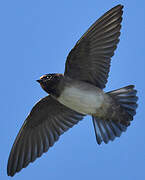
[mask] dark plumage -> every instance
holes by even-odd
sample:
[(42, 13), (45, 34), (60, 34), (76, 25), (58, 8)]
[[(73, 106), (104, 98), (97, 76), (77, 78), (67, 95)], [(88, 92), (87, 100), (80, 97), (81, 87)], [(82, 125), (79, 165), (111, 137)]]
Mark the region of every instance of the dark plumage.
[(117, 137), (119, 137), (127, 128), (133, 119), (133, 117), (136, 113), (137, 103), (138, 99), (136, 95), (137, 91), (135, 90), (133, 85), (128, 86), (106, 93), (102, 89), (106, 86), (108, 75), (110, 68), (110, 62), (119, 41), (120, 31), (123, 11), (122, 10), (123, 6), (118, 5), (106, 13), (94, 23), (76, 44), (69, 54), (66, 61), (64, 74), (47, 74), (42, 76), (37, 81), (41, 86), (49, 95), (40, 100), (32, 109), (25, 121), (13, 145), (8, 161), (7, 172), (9, 176), (13, 176), (17, 172), (24, 168), (31, 162), (48, 150), (59, 138), (59, 136), (79, 122), (87, 114), (92, 116), (93, 123), (97, 142), (99, 145), (103, 142), (107, 143), (111, 140), (112, 141)]
[(39, 80), (36, 81), (39, 82), (44, 91), (45, 91), (49, 94), (54, 95), (52, 96), (58, 97), (60, 94), (61, 87), (58, 87), (58, 83), (60, 83), (60, 82), (63, 78), (63, 74), (45, 74), (47, 75), (43, 75), (42, 78), (41, 76)]

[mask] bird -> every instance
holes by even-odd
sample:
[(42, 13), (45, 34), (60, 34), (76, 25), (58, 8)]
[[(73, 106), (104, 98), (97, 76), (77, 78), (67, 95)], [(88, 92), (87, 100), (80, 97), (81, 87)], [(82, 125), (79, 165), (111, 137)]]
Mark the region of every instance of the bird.
[(45, 92), (48, 94), (38, 102), (34, 106), (24, 122), (14, 142), (8, 159), (7, 172), (8, 176), (13, 176), (23, 168), (27, 167), (30, 162), (33, 162), (51, 147), (52, 147), (62, 134), (82, 120), (86, 115), (90, 115), (92, 118), (93, 126), (95, 133), (96, 140), (99, 145), (103, 142), (106, 144), (111, 141), (113, 141), (116, 137), (120, 137), (122, 133), (126, 131), (136, 113), (137, 103), (138, 98), (137, 95), (137, 91), (134, 85), (129, 85), (119, 89), (107, 92), (104, 92), (109, 74), (111, 61), (111, 57), (112, 57), (119, 41), (123, 10), (123, 5), (119, 4), (111, 9), (98, 19), (94, 23), (83, 35), (77, 42), (68, 55), (66, 61), (64, 74), (56, 73), (46, 74), (40, 77), (37, 81)]

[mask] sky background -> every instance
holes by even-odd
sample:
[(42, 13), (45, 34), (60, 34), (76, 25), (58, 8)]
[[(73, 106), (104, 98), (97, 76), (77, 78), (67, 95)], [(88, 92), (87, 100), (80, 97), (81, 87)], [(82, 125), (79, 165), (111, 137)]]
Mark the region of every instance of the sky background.
[(96, 142), (91, 118), (88, 116), (76, 126), (61, 136), (60, 140), (41, 157), (13, 177), (13, 179), (17, 180), (36, 179), (34, 180), (46, 179), (55, 180), (59, 179), (68, 180), (81, 179), (86, 180), (91, 179), (104, 180), (108, 179), (113, 180), (130, 180), (145, 179), (145, 82), (145, 1), (141, 0), (139, 2), (130, 0), (126, 1), (122, 0), (118, 1), (106, 0), (96, 1), (98, 0), (69, 0), (54, 1), (42, 0), (27, 0), (23, 1), (17, 0), (6, 0), (0, 2), (0, 67), (1, 85), (0, 89), (1, 97), (0, 105), (1, 111), (1, 117), (0, 138), (1, 142), (0, 149), (0, 180), (5, 180), (12, 179), (6, 175), (7, 161), (13, 143), (18, 132), (26, 117), (35, 103), (46, 94), (35, 80), (45, 73), (58, 72), (63, 74), (65, 62), (67, 55), (76, 42), (92, 23), (107, 11), (118, 4), (124, 4), (124, 10), (120, 41), (119, 45), (112, 60), (111, 70), (108, 83), (105, 91), (109, 91), (115, 89), (131, 84), (135, 84), (139, 98), (139, 106), (137, 110), (137, 114), (127, 132), (122, 134), (121, 138), (117, 138), (114, 142), (110, 142), (108, 145), (102, 144), (100, 147)]

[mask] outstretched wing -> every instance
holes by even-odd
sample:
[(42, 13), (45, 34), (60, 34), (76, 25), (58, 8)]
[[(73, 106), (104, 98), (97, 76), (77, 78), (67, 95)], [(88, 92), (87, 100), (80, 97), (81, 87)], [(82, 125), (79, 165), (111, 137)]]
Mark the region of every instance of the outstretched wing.
[(114, 54), (114, 50), (115, 50), (119, 41), (120, 30), (121, 28), (122, 15), (123, 11), (122, 10), (123, 6), (119, 5), (118, 5), (106, 13), (94, 23), (76, 44), (74, 48), (72, 49), (67, 58), (65, 66), (65, 71), (64, 75), (77, 80), (85, 81), (101, 88), (104, 88), (106, 83), (107, 83), (108, 74), (110, 69), (110, 64), (111, 58)]
[(8, 175), (13, 176), (15, 173), (20, 171), (21, 169), (26, 167), (29, 163), (34, 161), (37, 157), (39, 157), (51, 147), (58, 140), (60, 135), (62, 134), (74, 125), (78, 123), (83, 117), (84, 116), (68, 108), (61, 104), (50, 96), (47, 96), (39, 101), (33, 108), (24, 123), (13, 145), (9, 158), (8, 162), (7, 171)]

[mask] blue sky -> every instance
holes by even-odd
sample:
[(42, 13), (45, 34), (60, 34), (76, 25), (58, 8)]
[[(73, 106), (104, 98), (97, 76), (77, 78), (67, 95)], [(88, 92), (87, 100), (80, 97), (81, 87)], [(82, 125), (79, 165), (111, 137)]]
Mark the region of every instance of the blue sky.
[(15, 180), (24, 180), (33, 178), (37, 179), (49, 179), (54, 180), (59, 179), (82, 179), (86, 180), (91, 179), (115, 179), (120, 180), (125, 179), (130, 180), (145, 179), (145, 172), (144, 174), (145, 163), (145, 95), (144, 91), (145, 87), (145, 8), (145, 1), (141, 0), (140, 2), (128, 0), (126, 2), (122, 0), (118, 1), (75, 0), (71, 1), (65, 0), (58, 1), (36, 0), (14, 1), (0, 1), (0, 37), (1, 86), (0, 90), (1, 94), (1, 99), (0, 103), (1, 111), (1, 126), (0, 135), (1, 139), (0, 158), (0, 180), (6, 180), (11, 178), (6, 175), (7, 160), (14, 140), (21, 126), (27, 115), (35, 103), (46, 94), (35, 80), (45, 73), (58, 72), (63, 72), (65, 62), (67, 55), (75, 43), (93, 22), (109, 9), (118, 4), (124, 4), (124, 11), (120, 42), (113, 58), (109, 80), (105, 91), (116, 89), (134, 83), (138, 91), (139, 101), (139, 108), (132, 124), (123, 135), (107, 145), (103, 144), (99, 147), (96, 142), (91, 118), (87, 117), (76, 126), (63, 135), (57, 143), (45, 154), (20, 172), (14, 176)]

